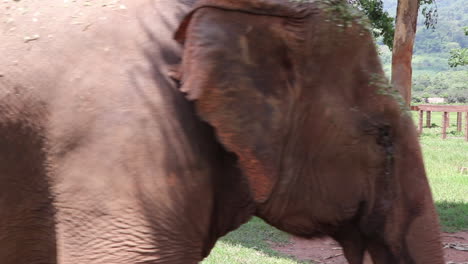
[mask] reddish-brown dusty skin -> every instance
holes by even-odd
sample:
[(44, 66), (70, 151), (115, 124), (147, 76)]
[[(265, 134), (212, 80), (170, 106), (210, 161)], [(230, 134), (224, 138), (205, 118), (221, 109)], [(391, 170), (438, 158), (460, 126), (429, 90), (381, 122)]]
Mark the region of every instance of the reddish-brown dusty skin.
[[(0, 0), (0, 17), (7, 13), (7, 23), (0, 22), (0, 241), (0, 264), (114, 263), (195, 264), (208, 255), (218, 238), (249, 220), (254, 214), (280, 230), (303, 237), (330, 235), (341, 244), (350, 264), (362, 264), (365, 250), (369, 250), (379, 264), (444, 264), (436, 214), (413, 121), (387, 82), (372, 36), (356, 16), (342, 28), (340, 12), (330, 11), (334, 1), (232, 0), (122, 0), (125, 4), (102, 5), (102, 1)], [(178, 35), (179, 44), (172, 38), (182, 20)]]
[[(333, 240), (329, 238), (316, 239), (310, 240), (291, 236), (290, 243), (283, 245), (272, 245), (272, 248), (284, 254), (292, 256), (303, 261), (312, 261), (312, 263), (321, 264), (348, 264), (344, 257), (340, 246)], [(468, 251), (457, 250), (449, 247), (451, 245), (461, 245), (467, 248), (468, 242), (468, 232), (460, 232), (456, 233), (442, 233), (442, 238), (444, 250), (444, 254), (446, 263), (455, 264), (468, 264)], [(371, 264), (371, 262), (366, 259), (365, 264)]]

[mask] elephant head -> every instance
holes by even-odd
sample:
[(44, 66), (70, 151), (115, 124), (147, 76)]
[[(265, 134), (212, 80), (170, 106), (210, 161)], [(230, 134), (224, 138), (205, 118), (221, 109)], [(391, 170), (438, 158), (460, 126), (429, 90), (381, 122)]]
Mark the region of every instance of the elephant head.
[(237, 155), (240, 168), (248, 180), (251, 192), (257, 205), (257, 214), (273, 225), (288, 232), (305, 237), (330, 235), (340, 242), (350, 263), (361, 263), (364, 251), (369, 251), (375, 263), (442, 263), (437, 221), (413, 124), (395, 90), (387, 84), (372, 38), (363, 21), (348, 8), (336, 8), (341, 2), (292, 2), (276, 0), (238, 1), (201, 0), (184, 20), (176, 33), (176, 38), (184, 47), (182, 63), (180, 67), (181, 89), (190, 100), (194, 100), (198, 116), (214, 128), (218, 139), (227, 150)]

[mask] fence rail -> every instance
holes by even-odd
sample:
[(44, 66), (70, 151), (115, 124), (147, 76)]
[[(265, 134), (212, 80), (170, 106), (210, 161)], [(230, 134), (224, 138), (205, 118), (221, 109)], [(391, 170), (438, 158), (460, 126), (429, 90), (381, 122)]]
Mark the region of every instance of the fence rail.
[(466, 113), (465, 124), (465, 140), (468, 141), (468, 105), (418, 105), (416, 106), (411, 106), (411, 110), (415, 111), (419, 111), (418, 132), (421, 134), (423, 130), (423, 126), (424, 112), (426, 112), (426, 127), (431, 127), (431, 112), (443, 112), (443, 118), (441, 128), (442, 126), (442, 139), (447, 139), (447, 127), (449, 127), (449, 123), (450, 113), (457, 112), (457, 131), (461, 132), (463, 124), (463, 116), (462, 118), (463, 113)]

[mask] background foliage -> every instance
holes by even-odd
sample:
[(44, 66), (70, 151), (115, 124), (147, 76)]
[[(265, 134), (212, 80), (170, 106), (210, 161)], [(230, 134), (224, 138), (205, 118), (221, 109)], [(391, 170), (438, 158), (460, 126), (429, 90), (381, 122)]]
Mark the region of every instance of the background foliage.
[[(421, 7), (421, 13), (426, 6), (426, 12), (432, 11), (433, 18), (437, 18), (437, 22), (434, 27), (425, 25), (427, 19), (424, 15), (420, 15), (418, 19), (418, 26), (416, 35), (413, 59), (413, 102), (420, 102), (429, 97), (445, 97), (449, 103), (468, 103), (468, 67), (462, 63), (466, 59), (468, 44), (468, 36), (465, 36), (465, 27), (468, 26), (468, 5), (466, 0), (439, 0), (432, 4), (423, 4)], [(390, 77), (391, 67), (391, 52), (382, 40), (379, 40), (381, 57), (386, 74)], [(390, 16), (394, 16), (396, 11), (397, 4), (397, 0), (383, 0), (384, 10), (388, 12)], [(449, 62), (453, 62), (457, 59), (457, 67), (450, 67)], [(437, 10), (436, 15), (434, 15), (434, 10)]]

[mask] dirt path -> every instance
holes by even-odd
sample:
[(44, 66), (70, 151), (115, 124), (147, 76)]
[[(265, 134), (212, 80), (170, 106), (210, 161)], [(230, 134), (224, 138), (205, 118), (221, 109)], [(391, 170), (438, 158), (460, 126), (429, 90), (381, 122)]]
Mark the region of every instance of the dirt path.
[[(295, 237), (291, 237), (290, 242), (292, 242), (285, 245), (273, 245), (272, 248), (284, 254), (293, 256), (300, 260), (308, 261), (312, 261), (317, 264), (347, 264), (347, 263), (342, 254), (341, 248), (336, 242), (331, 239), (322, 239), (308, 240)], [(463, 251), (468, 249), (468, 232), (459, 232), (457, 233), (443, 233), (442, 238), (444, 249), (445, 259), (447, 264), (468, 264), (468, 251)]]

